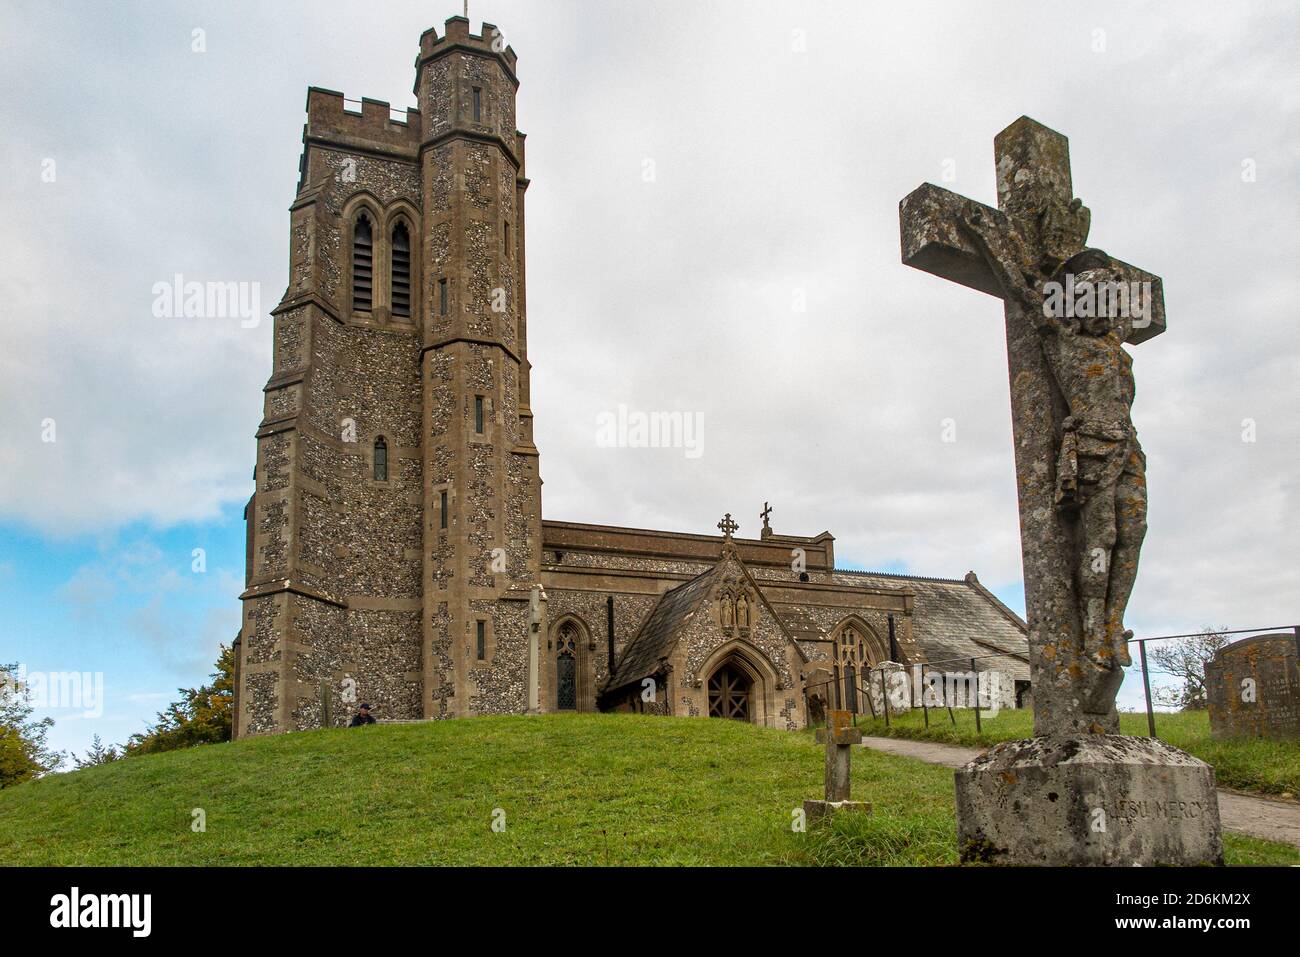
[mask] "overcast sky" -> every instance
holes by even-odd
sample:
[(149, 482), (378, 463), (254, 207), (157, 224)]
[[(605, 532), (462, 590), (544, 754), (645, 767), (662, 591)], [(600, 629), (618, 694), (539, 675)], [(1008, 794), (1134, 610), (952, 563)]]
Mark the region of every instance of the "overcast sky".
[[(528, 136), (527, 224), (529, 341), (546, 518), (709, 533), (727, 510), (754, 536), (765, 499), (779, 533), (833, 532), (840, 565), (956, 577), (969, 570), (1023, 610), (1002, 309), (996, 300), (900, 265), (896, 203), (924, 180), (994, 204), (992, 137), (1024, 113), (1070, 136), (1075, 192), (1093, 210), (1091, 244), (1164, 277), (1169, 332), (1135, 349), (1136, 423), (1149, 458), (1150, 526), (1128, 622), (1141, 634), (1297, 621), (1298, 492), (1300, 95), (1295, 4), (474, 2), (471, 23), (495, 22), (519, 56), (519, 123)], [(288, 225), (309, 84), (409, 106), (419, 32), (460, 11), (460, 3), (6, 3), (1, 7), (0, 302), (0, 601), (0, 658), (40, 670), (104, 670), (109, 702), (96, 720), (56, 711), (55, 744), (82, 749), (95, 731), (121, 741), (185, 684), (198, 684), (239, 627), (243, 503), (250, 492), (262, 390), (271, 368), (271, 310), (287, 285)], [(153, 285), (184, 278), (259, 284), (261, 321), (154, 318)], [(703, 450), (602, 448), (596, 418), (619, 407), (701, 415)], [(192, 571), (193, 548), (205, 548), (206, 571)]]

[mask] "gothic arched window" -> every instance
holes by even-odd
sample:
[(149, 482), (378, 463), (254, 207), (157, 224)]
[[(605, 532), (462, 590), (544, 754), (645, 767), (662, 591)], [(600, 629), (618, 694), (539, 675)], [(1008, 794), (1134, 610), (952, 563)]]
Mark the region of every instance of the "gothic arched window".
[(381, 436), (376, 439), (374, 445), (374, 467), (373, 472), (375, 481), (388, 481), (388, 464), (387, 445), (385, 439)]
[(863, 636), (853, 626), (846, 626), (842, 630), (836, 643), (836, 658), (839, 663), (860, 666), (869, 661)]
[(410, 318), (411, 313), (411, 248), (409, 231), (404, 223), (400, 222), (393, 229), (391, 240), (391, 307), (393, 316)]
[(577, 710), (577, 702), (578, 628), (571, 622), (566, 622), (561, 627), (557, 635), (556, 650), (556, 710)]
[(371, 224), (367, 215), (363, 212), (356, 221), (353, 229), (352, 246), (352, 308), (356, 311), (371, 311), (373, 301), (373, 237)]
[(858, 709), (858, 689), (864, 671), (869, 673), (872, 665), (867, 649), (864, 636), (851, 625), (847, 625), (840, 632), (834, 643), (835, 667), (837, 682), (842, 681), (841, 706), (856, 713)]

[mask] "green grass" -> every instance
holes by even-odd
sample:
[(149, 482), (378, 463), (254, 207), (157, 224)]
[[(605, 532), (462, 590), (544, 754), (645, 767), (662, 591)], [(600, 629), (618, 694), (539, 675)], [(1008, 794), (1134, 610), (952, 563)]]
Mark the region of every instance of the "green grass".
[[(1156, 713), (1156, 733), (1163, 740), (1213, 765), (1218, 786), (1288, 797), (1300, 796), (1300, 747), (1296, 743), (1255, 739), (1215, 740), (1210, 737), (1208, 713), (1202, 710), (1177, 713)], [(1028, 710), (1002, 710), (994, 717), (982, 713), (982, 733), (976, 733), (973, 709), (954, 709), (955, 727), (946, 709), (930, 709), (929, 729), (925, 729), (923, 712), (918, 709), (892, 719), (888, 730), (883, 720), (859, 719), (859, 724), (867, 734), (926, 740), (983, 748), (1002, 741), (1033, 736), (1032, 713)], [(1121, 731), (1125, 734), (1145, 736), (1148, 732), (1146, 714), (1120, 714)]]
[[(555, 715), (495, 718), (299, 733), (142, 757), (31, 782), (0, 792), (0, 865), (449, 865), (759, 865), (772, 864), (955, 865), (952, 773), (948, 769), (872, 752), (854, 756), (853, 796), (874, 804), (871, 816), (844, 816), (800, 834), (791, 830), (792, 811), (821, 790), (823, 751), (809, 737), (732, 722), (625, 715)], [(1229, 861), (1238, 864), (1300, 864), (1300, 850), (1234, 837), (1228, 843)], [(194, 808), (206, 811), (206, 833), (190, 830)], [(505, 811), (505, 831), (490, 828), (497, 807)]]

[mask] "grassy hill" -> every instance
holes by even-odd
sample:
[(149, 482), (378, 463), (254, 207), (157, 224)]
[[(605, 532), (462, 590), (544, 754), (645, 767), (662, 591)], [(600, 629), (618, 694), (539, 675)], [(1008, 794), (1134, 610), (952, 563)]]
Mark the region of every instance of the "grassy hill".
[[(801, 834), (791, 831), (791, 812), (821, 789), (823, 750), (808, 737), (731, 722), (616, 715), (552, 715), (537, 717), (506, 717), (293, 734), (142, 757), (46, 778), (0, 792), (0, 865), (306, 865), (822, 864), (929, 865), (956, 863), (951, 771), (869, 751), (854, 755), (854, 796), (875, 803), (875, 814)], [(1300, 863), (1300, 851), (1233, 836), (1229, 848), (1231, 863)], [(206, 833), (190, 829), (196, 807), (206, 812)], [(505, 830), (492, 831), (494, 810), (504, 811)]]

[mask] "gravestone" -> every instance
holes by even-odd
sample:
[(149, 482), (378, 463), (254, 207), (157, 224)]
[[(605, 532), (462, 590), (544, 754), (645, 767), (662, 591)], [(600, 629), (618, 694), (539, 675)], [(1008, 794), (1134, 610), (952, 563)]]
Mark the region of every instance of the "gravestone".
[(868, 676), (867, 688), (872, 716), (884, 719), (886, 707), (892, 715), (907, 713), (912, 708), (909, 679), (905, 668), (900, 662), (886, 661), (871, 670)]
[(1033, 697), (1035, 738), (1002, 743), (956, 772), (958, 836), (962, 859), (1014, 864), (1197, 864), (1222, 862), (1221, 838), (1213, 771), (1208, 765), (1158, 740), (1121, 736), (1114, 698), (1130, 661), (1123, 619), (1146, 529), (1145, 459), (1130, 417), (1134, 391), (1131, 359), (1122, 346), (1147, 341), (1165, 329), (1161, 279), (1085, 245), (1092, 215), (1073, 194), (1067, 138), (1024, 116), (995, 137), (998, 208), (989, 207), (927, 183), (899, 203), (903, 263), (1003, 299)]
[(837, 811), (870, 812), (871, 804), (851, 800), (851, 751), (853, 747), (861, 744), (863, 736), (860, 729), (852, 726), (852, 712), (845, 710), (830, 710), (827, 728), (817, 730), (816, 740), (826, 745), (824, 800), (805, 800), (803, 806), (806, 819), (813, 821)]
[(817, 662), (810, 662), (805, 671), (804, 678), (808, 720), (810, 724), (821, 724), (827, 721), (830, 708), (830, 694), (833, 677), (829, 668)]
[(1211, 731), (1213, 738), (1258, 737), (1280, 739), (1300, 738), (1300, 664), (1297, 660), (1297, 638), (1289, 632), (1256, 636), (1235, 642), (1222, 648), (1204, 665)]

